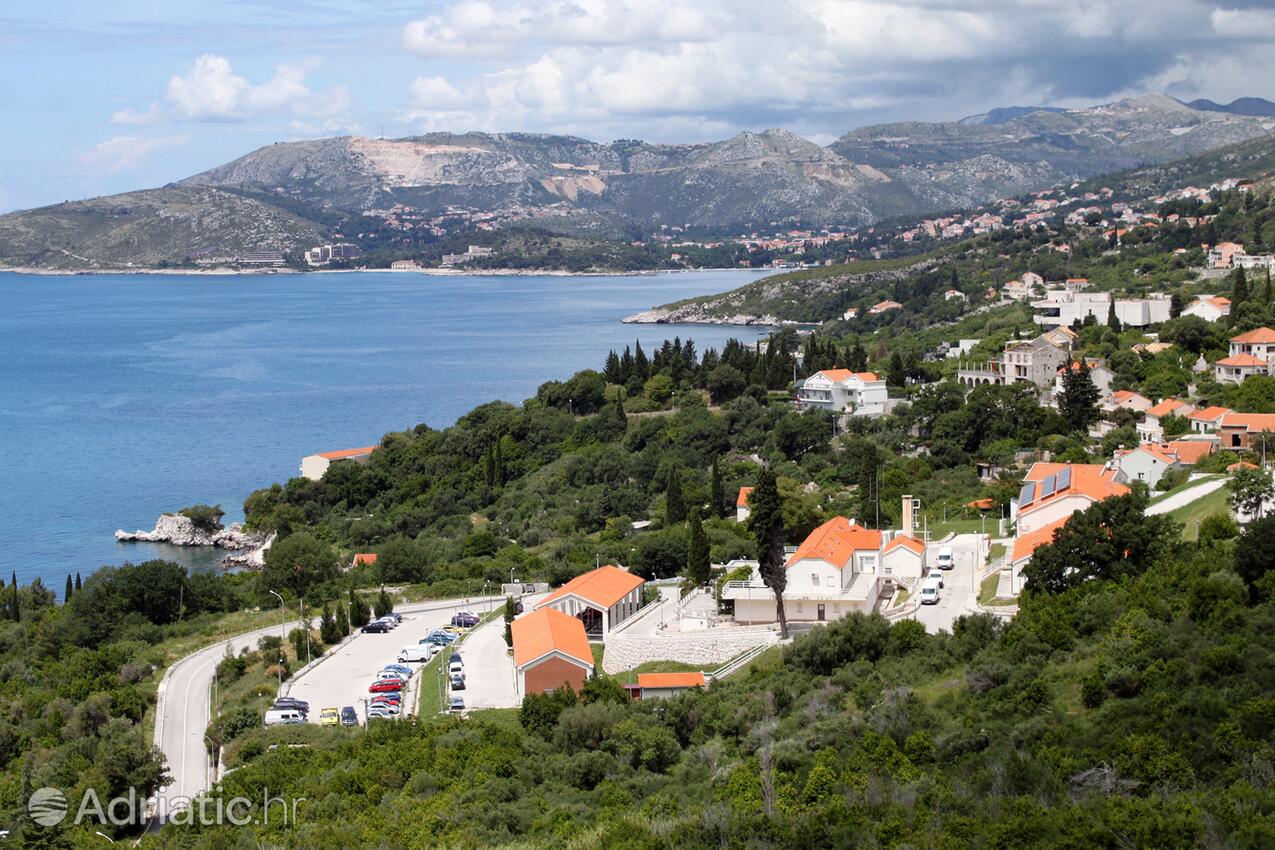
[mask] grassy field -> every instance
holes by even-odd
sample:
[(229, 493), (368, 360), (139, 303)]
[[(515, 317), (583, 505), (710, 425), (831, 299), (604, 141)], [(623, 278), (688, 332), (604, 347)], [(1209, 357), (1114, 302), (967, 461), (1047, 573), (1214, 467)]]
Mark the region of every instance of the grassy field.
[(605, 648), (604, 644), (592, 643), (590, 645), (592, 651), (595, 671), (601, 671), (603, 668), (603, 663)]
[(1168, 516), (1183, 526), (1182, 536), (1185, 541), (1197, 541), (1199, 524), (1205, 517), (1215, 513), (1230, 514), (1229, 496), (1230, 492), (1225, 486), (1207, 495), (1169, 513)]
[(986, 606), (1009, 605), (1015, 604), (1014, 600), (998, 599), (996, 596), (1000, 575), (999, 570), (985, 578), (980, 584), (979, 603)]
[(995, 563), (1005, 554), (1006, 550), (1005, 544), (999, 543), (990, 545), (988, 556), (988, 563)]

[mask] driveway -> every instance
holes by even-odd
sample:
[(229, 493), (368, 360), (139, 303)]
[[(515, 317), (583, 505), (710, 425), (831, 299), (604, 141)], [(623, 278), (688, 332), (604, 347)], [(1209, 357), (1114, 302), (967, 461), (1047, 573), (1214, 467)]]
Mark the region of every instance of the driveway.
[[(470, 633), (460, 650), (465, 669), (465, 689), (454, 694), (463, 698), (467, 710), (517, 707), (519, 703), (516, 693), (514, 664), (504, 640), (504, 616), (498, 616)], [(449, 688), (447, 696), (453, 695)]]
[(1148, 507), (1144, 513), (1150, 515), (1156, 515), (1169, 513), (1193, 502), (1225, 486), (1228, 481), (1224, 476), (1213, 479), (1207, 480), (1166, 498)]
[(957, 617), (976, 611), (978, 588), (976, 577), (982, 565), (982, 552), (979, 534), (962, 534), (942, 544), (931, 543), (927, 551), (927, 563), (935, 563), (940, 546), (949, 546), (953, 549), (954, 565), (953, 569), (943, 572), (944, 586), (937, 604), (919, 606), (913, 617), (924, 625), (928, 633), (935, 633), (945, 630), (950, 631)]

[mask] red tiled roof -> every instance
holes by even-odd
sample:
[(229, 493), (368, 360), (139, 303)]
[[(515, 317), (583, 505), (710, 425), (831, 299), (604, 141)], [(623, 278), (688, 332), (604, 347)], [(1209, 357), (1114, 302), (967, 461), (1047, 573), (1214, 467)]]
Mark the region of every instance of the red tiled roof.
[(750, 496), (754, 492), (755, 488), (751, 486), (744, 486), (739, 489), (736, 504), (737, 507), (746, 507)]
[(1219, 406), (1211, 406), (1200, 410), (1194, 411), (1186, 417), (1191, 420), (1211, 422), (1217, 420), (1232, 411), (1227, 408)]
[(1043, 545), (1053, 542), (1054, 532), (1063, 526), (1072, 517), (1068, 516), (1019, 537), (1014, 541), (1011, 563), (1017, 563), (1031, 556), (1035, 549)]
[(1187, 406), (1184, 402), (1171, 398), (1163, 400), (1145, 412), (1147, 416), (1162, 417), (1170, 414), (1182, 408)]
[(606, 565), (576, 577), (566, 583), (537, 604), (537, 608), (544, 608), (552, 602), (569, 595), (573, 595), (604, 609), (608, 609), (633, 590), (643, 584), (644, 580), (640, 577), (613, 565)]
[(837, 516), (812, 531), (786, 563), (790, 566), (804, 559), (822, 560), (840, 569), (844, 568), (850, 561), (855, 551), (880, 551), (882, 536), (880, 530), (869, 530), (851, 522), (844, 517)]
[(1214, 451), (1217, 440), (1196, 440), (1173, 440), (1168, 443), (1168, 449), (1176, 455), (1180, 462), (1191, 466)]
[(543, 608), (517, 618), (511, 624), (515, 665), (522, 667), (555, 651), (560, 652), (592, 668), (594, 664), (592, 652), (583, 623), (579, 619), (552, 608)]
[(364, 447), (326, 452), (319, 453), (320, 456), (329, 460), (336, 460), (368, 455), (378, 448), (378, 446), (368, 446)]
[(916, 554), (923, 554), (925, 549), (925, 544), (917, 538), (905, 535), (898, 535), (891, 540), (885, 547), (884, 551), (888, 553), (896, 548), (903, 547), (908, 549)]
[(1232, 473), (1240, 469), (1256, 469), (1260, 467), (1247, 461), (1242, 461), (1229, 465), (1226, 469), (1227, 473)]
[(703, 672), (676, 672), (674, 673), (642, 673), (637, 675), (637, 685), (641, 688), (686, 688), (703, 687), (707, 684)]
[(851, 377), (857, 377), (862, 381), (867, 382), (880, 380), (879, 376), (875, 373), (871, 372), (856, 372), (846, 369), (826, 369), (816, 373), (835, 383), (839, 383), (849, 379)]
[(1244, 344), (1266, 344), (1275, 343), (1275, 330), (1268, 327), (1262, 327), (1229, 339), (1230, 342)]
[(373, 564), (377, 562), (379, 556), (375, 553), (359, 553), (354, 555), (353, 564), (356, 566), (364, 564)]
[(1229, 412), (1222, 418), (1222, 427), (1239, 428), (1252, 432), (1275, 432), (1275, 414), (1252, 414)]
[(993, 508), (995, 503), (993, 499), (989, 497), (966, 502), (964, 506), (974, 508), (981, 510), (989, 510)]
[(1051, 475), (1056, 475), (1065, 468), (1070, 467), (1071, 471), (1069, 487), (1042, 499), (1038, 497), (1025, 507), (1020, 509), (1020, 513), (1028, 513), (1047, 503), (1051, 503), (1061, 495), (1072, 494), (1080, 494), (1096, 502), (1112, 497), (1126, 494), (1130, 491), (1126, 486), (1115, 481), (1115, 471), (1098, 464), (1066, 464), (1037, 462), (1031, 467), (1025, 477), (1025, 481), (1041, 482)]

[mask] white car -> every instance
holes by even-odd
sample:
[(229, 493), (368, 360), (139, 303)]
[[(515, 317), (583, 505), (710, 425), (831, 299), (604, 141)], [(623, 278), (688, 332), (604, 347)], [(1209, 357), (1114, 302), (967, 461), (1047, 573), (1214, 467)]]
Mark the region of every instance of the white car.
[(940, 594), (938, 586), (934, 584), (927, 584), (920, 589), (920, 604), (924, 605), (937, 604), (940, 598)]
[(393, 719), (397, 718), (400, 713), (397, 706), (386, 704), (371, 705), (367, 710), (367, 717), (370, 719), (374, 718)]
[(954, 568), (954, 555), (951, 547), (945, 546), (940, 548), (937, 558), (937, 567), (941, 570), (949, 570)]
[(401, 649), (397, 657), (398, 663), (409, 662), (425, 662), (429, 660), (437, 653), (439, 648), (435, 645), (426, 643), (416, 645), (406, 646)]
[(942, 572), (936, 569), (930, 571), (926, 578), (927, 581), (936, 583), (939, 589), (945, 588)]
[(383, 670), (376, 674), (375, 679), (378, 681), (390, 679), (396, 679), (405, 680), (406, 678), (403, 674), (397, 671), (387, 670)]

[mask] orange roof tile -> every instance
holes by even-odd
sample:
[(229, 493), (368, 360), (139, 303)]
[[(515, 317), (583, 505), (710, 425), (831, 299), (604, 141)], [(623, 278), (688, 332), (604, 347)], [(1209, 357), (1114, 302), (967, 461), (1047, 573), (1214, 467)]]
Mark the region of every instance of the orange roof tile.
[(1252, 432), (1275, 432), (1275, 414), (1253, 414), (1232, 412), (1225, 415), (1222, 420), (1222, 427), (1240, 428)]
[(1260, 359), (1250, 354), (1237, 354), (1217, 361), (1217, 365), (1231, 367), (1264, 367), (1268, 365), (1266, 361)]
[(855, 551), (880, 551), (882, 536), (880, 530), (869, 530), (851, 522), (844, 517), (837, 516), (831, 519), (811, 532), (787, 562), (786, 566), (790, 566), (804, 559), (822, 560), (840, 569), (844, 568), (850, 561)]
[(538, 603), (537, 608), (542, 608), (557, 600), (572, 595), (607, 610), (633, 590), (643, 584), (644, 580), (640, 577), (613, 565), (607, 565), (575, 577), (569, 581)]
[(750, 496), (754, 492), (755, 488), (751, 486), (744, 486), (739, 489), (736, 504), (737, 507), (746, 507)]
[(1014, 543), (1011, 559), (1011, 563), (1017, 563), (1031, 556), (1035, 549), (1043, 545), (1053, 542), (1054, 532), (1063, 526), (1072, 517), (1068, 516), (1058, 520), (1017, 538)]
[(1147, 416), (1161, 417), (1169, 415), (1182, 408), (1188, 406), (1184, 402), (1171, 398), (1163, 400), (1145, 412)]
[(354, 555), (353, 564), (356, 566), (363, 564), (373, 564), (377, 562), (379, 556), (375, 553), (359, 553)]
[(966, 502), (964, 506), (974, 508), (981, 510), (989, 510), (993, 508), (995, 503), (993, 499), (989, 497)]
[(637, 675), (637, 685), (641, 688), (684, 688), (703, 687), (707, 684), (703, 672), (677, 672), (675, 673), (643, 673)]
[(1071, 469), (1070, 484), (1065, 490), (1057, 491), (1044, 499), (1037, 497), (1024, 508), (1020, 508), (1020, 513), (1029, 513), (1044, 504), (1051, 503), (1061, 495), (1072, 494), (1079, 494), (1096, 502), (1112, 497), (1129, 493), (1129, 488), (1114, 480), (1116, 471), (1097, 464), (1070, 464), (1037, 462), (1029, 469), (1024, 480), (1029, 481), (1040, 482), (1068, 467)]
[(515, 665), (520, 668), (556, 651), (579, 661), (592, 669), (594, 664), (592, 652), (583, 623), (579, 619), (552, 608), (543, 608), (517, 618), (511, 624)]
[(1168, 443), (1169, 450), (1173, 452), (1182, 463), (1192, 465), (1214, 452), (1217, 440), (1173, 440)]
[(903, 547), (908, 549), (916, 554), (923, 554), (925, 549), (925, 544), (916, 538), (906, 535), (898, 535), (891, 540), (885, 547), (884, 551), (888, 553), (896, 548)]
[(1262, 327), (1229, 339), (1230, 342), (1244, 344), (1266, 344), (1275, 343), (1275, 331), (1268, 327)]
[(1186, 417), (1191, 420), (1212, 422), (1219, 419), (1231, 411), (1227, 408), (1220, 406), (1211, 406), (1200, 410), (1194, 411)]
[(1232, 473), (1240, 469), (1246, 468), (1249, 469), (1256, 469), (1260, 467), (1247, 461), (1242, 461), (1229, 465), (1226, 469), (1227, 473)]
[(371, 454), (379, 446), (368, 446), (359, 448), (341, 450), (319, 453), (320, 456), (329, 460), (336, 460), (349, 458)]
[(862, 381), (867, 382), (880, 380), (879, 376), (875, 373), (871, 372), (854, 372), (848, 369), (826, 369), (816, 373), (835, 383), (839, 383), (849, 379), (851, 377), (857, 377)]
[(1178, 462), (1178, 458), (1169, 452), (1166, 447), (1152, 443), (1142, 443), (1135, 451), (1141, 450), (1145, 452), (1165, 464), (1172, 465)]

